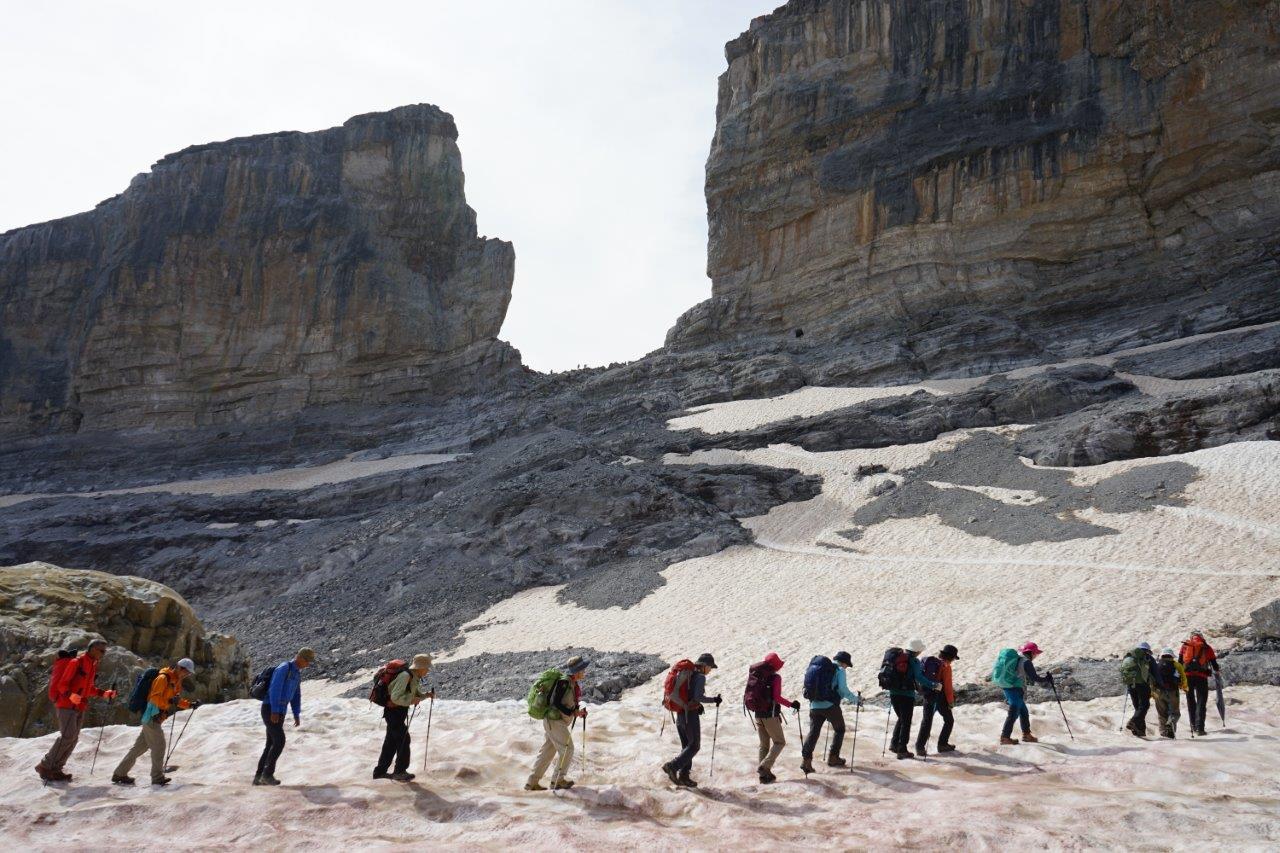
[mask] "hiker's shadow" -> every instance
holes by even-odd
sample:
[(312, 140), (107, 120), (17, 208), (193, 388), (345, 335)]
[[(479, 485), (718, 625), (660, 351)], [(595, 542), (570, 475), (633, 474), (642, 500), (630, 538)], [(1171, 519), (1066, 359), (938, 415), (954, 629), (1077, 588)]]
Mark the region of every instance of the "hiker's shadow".
[(496, 805), (476, 801), (461, 802), (449, 801), (416, 782), (409, 782), (404, 785), (414, 793), (413, 807), (422, 816), (428, 820), (439, 823), (482, 820), (494, 815), (498, 810)]
[(299, 786), (297, 789), (303, 798), (312, 803), (324, 806), (344, 806), (359, 810), (369, 809), (369, 801), (360, 797), (352, 797), (344, 795), (339, 787), (334, 785), (318, 785), (316, 786)]
[(747, 796), (730, 789), (720, 789), (700, 788), (698, 792), (702, 797), (753, 812), (785, 817), (801, 817), (812, 814), (812, 806), (787, 805), (769, 798), (765, 792), (757, 791)]
[(87, 786), (63, 787), (58, 793), (59, 804), (65, 807), (75, 806), (80, 803), (108, 797), (112, 788), (107, 785), (89, 785)]
[(856, 769), (852, 776), (875, 785), (900, 793), (911, 793), (929, 790), (939, 790), (940, 786), (913, 780), (898, 771), (884, 768), (867, 767)]
[(1088, 748), (1082, 747), (1060, 746), (1057, 751), (1061, 754), (1072, 757), (1103, 757), (1119, 755), (1126, 753), (1143, 751), (1138, 747), (1108, 747)]

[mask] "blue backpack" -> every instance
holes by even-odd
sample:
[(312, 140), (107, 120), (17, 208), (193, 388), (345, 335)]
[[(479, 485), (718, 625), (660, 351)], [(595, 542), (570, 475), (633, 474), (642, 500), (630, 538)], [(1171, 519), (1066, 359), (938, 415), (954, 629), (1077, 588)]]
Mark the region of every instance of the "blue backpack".
[(143, 713), (147, 708), (149, 693), (153, 682), (159, 673), (159, 668), (151, 667), (142, 672), (136, 681), (133, 689), (129, 697), (127, 706), (130, 712)]
[(803, 696), (810, 701), (839, 702), (839, 695), (834, 684), (837, 668), (836, 664), (828, 657), (820, 655), (812, 658), (805, 672), (803, 687)]

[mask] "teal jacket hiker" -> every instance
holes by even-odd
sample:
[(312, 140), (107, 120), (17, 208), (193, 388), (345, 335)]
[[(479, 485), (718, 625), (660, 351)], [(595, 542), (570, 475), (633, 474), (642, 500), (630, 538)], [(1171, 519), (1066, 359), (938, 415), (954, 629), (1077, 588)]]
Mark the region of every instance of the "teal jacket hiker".
[[(861, 701), (860, 695), (851, 692), (847, 685), (845, 669), (838, 666), (833, 681), (833, 685), (840, 696), (848, 703), (855, 704)], [(811, 700), (809, 704), (811, 710), (823, 710), (831, 707), (835, 703), (819, 700)]]
[[(911, 680), (926, 690), (936, 691), (941, 689), (941, 685), (926, 678), (923, 673), (922, 665), (916, 653), (909, 653), (909, 673)], [(901, 690), (897, 689), (888, 691), (891, 696), (914, 696), (916, 692), (914, 685), (911, 689)]]

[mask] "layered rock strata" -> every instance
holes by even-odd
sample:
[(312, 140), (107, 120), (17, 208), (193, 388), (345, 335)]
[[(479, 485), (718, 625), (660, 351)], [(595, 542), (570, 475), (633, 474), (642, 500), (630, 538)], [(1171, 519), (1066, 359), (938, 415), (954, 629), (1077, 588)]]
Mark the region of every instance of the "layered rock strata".
[(518, 353), (496, 339), (509, 301), (515, 256), (509, 243), (478, 237), (475, 214), (465, 202), (456, 127), (451, 116), (431, 105), (416, 105), (352, 118), (340, 127), (313, 133), (285, 132), (196, 146), (163, 158), (118, 196), (85, 213), (0, 234), (0, 433), (146, 426), (179, 427), (276, 418), (306, 407), (331, 403), (370, 403), (468, 390), (518, 366)]
[[(85, 648), (92, 639), (104, 639), (111, 645), (98, 670), (98, 687), (114, 687), (126, 698), (138, 674), (148, 666), (166, 666), (185, 656), (197, 662), (197, 675), (188, 682), (191, 696), (206, 702), (246, 697), (249, 677), (249, 661), (234, 638), (206, 631), (188, 603), (170, 587), (142, 578), (60, 568), (46, 563), (31, 563), (0, 569), (0, 737), (40, 735), (57, 729), (47, 693), (51, 666), (59, 648)], [(120, 723), (135, 721), (122, 702), (93, 701), (89, 724)]]
[(806, 342), (897, 340), (932, 330), (945, 337), (962, 328), (976, 351), (1015, 349), (1071, 357), (1280, 317), (1280, 4), (1272, 0), (1227, 0), (1208, 10), (1190, 0), (1157, 4), (1110, 0), (999, 0), (982, 4), (951, 0), (791, 0), (727, 46), (728, 69), (720, 80), (717, 127), (707, 167), (712, 299), (687, 312), (667, 338), (672, 347), (735, 339), (803, 335)]

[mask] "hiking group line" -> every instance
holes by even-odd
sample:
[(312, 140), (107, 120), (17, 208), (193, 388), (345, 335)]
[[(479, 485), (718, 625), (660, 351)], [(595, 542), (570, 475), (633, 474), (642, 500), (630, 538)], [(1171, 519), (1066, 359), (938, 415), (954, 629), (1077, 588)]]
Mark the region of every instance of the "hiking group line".
[[(854, 664), (851, 654), (841, 650), (833, 656), (815, 655), (805, 669), (802, 694), (809, 704), (807, 736), (801, 721), (802, 702), (784, 695), (781, 672), (785, 662), (775, 651), (748, 667), (742, 706), (758, 737), (755, 770), (762, 785), (776, 782), (775, 765), (786, 744), (785, 711), (794, 712), (801, 756), (800, 771), (809, 776), (822, 732), (826, 731), (825, 765), (852, 771), (863, 695), (849, 687), (846, 671)], [(1154, 702), (1161, 737), (1175, 739), (1183, 693), (1192, 736), (1204, 736), (1210, 677), (1214, 680), (1217, 710), (1226, 723), (1218, 656), (1201, 631), (1192, 631), (1177, 653), (1165, 647), (1157, 658), (1147, 642), (1138, 643), (1119, 662), (1118, 674), (1126, 689), (1122, 717), (1134, 706), (1122, 729), (1145, 739), (1149, 709)], [(926, 644), (914, 639), (884, 651), (876, 681), (889, 697), (882, 757), (890, 751), (900, 760), (928, 756), (935, 718), (941, 722), (935, 748), (939, 755), (957, 752), (951, 738), (955, 722), (952, 665), (960, 657), (957, 647), (946, 643), (937, 654), (920, 659)], [(137, 783), (129, 773), (143, 753), (150, 753), (150, 784), (166, 786), (175, 767), (169, 763), (201, 702), (182, 697), (184, 683), (197, 671), (193, 660), (184, 657), (168, 667), (146, 669), (137, 678), (127, 701), (129, 710), (140, 715), (139, 737), (113, 770), (111, 782), (129, 787)], [(536, 677), (525, 698), (526, 714), (542, 723), (544, 739), (524, 784), (525, 791), (546, 791), (543, 779), (550, 770), (549, 787), (556, 792), (575, 786), (568, 773), (575, 754), (573, 730), (580, 721), (581, 762), (586, 770), (587, 710), (582, 701), (582, 683), (591, 662), (576, 656)], [(373, 780), (411, 781), (411, 726), (423, 700), (429, 703), (422, 765), (425, 772), (436, 693), (423, 685), (434, 663), (430, 654), (415, 654), (409, 661), (391, 660), (375, 672), (368, 700), (381, 708), (386, 732), (372, 772)], [(673, 663), (663, 679), (661, 736), (670, 715), (682, 749), (660, 769), (676, 787), (697, 788), (691, 772), (702, 745), (702, 718), (707, 706), (714, 706), (710, 774), (713, 778), (722, 695), (708, 695), (707, 680), (718, 667), (711, 652)], [(48, 693), (55, 708), (59, 734), (35, 770), (46, 783), (70, 782), (64, 768), (78, 741), (91, 698), (114, 702), (118, 691), (96, 686), (97, 667), (109, 646), (104, 639), (94, 639), (84, 651), (61, 650), (53, 662)], [(256, 786), (277, 786), (276, 769), (286, 745), (285, 716), (291, 712), (295, 729), (302, 724), (301, 673), (316, 662), (316, 652), (304, 646), (292, 659), (266, 667), (252, 679), (249, 696), (258, 701), (266, 739), (251, 782)], [(1043, 652), (1033, 641), (997, 653), (989, 680), (1003, 691), (1007, 712), (997, 743), (1002, 746), (1039, 742), (1032, 730), (1025, 691), (1032, 684), (1052, 690), (1069, 736), (1074, 739), (1052, 672), (1038, 673), (1034, 662)], [(855, 708), (850, 759), (841, 757), (847, 729), (842, 704)], [(918, 698), (923, 700), (922, 719), (911, 749), (913, 718)], [(191, 710), (176, 738), (173, 729), (180, 710)], [(167, 738), (162, 724), (171, 723)]]

